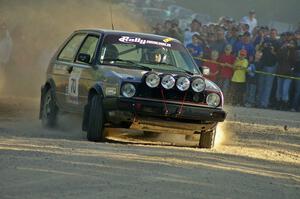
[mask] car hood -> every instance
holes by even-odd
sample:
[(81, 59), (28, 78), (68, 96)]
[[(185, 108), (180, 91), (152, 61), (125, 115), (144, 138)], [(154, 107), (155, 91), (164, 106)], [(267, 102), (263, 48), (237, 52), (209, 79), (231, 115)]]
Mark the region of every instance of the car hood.
[[(125, 68), (113, 66), (98, 66), (103, 68), (100, 69), (100, 71), (104, 71), (106, 77), (115, 77), (120, 79), (124, 81), (131, 81), (138, 82), (142, 81), (143, 76), (150, 71), (145, 70), (129, 68)], [(159, 74), (164, 74), (181, 75), (185, 75), (189, 77), (193, 76), (187, 73), (179, 71), (173, 71), (157, 70), (153, 71), (156, 72)]]
[(142, 77), (148, 72), (144, 70), (131, 69), (116, 67), (114, 67), (110, 70), (106, 71), (106, 74), (110, 76), (110, 75), (120, 79), (120, 80), (127, 81), (137, 82), (141, 82)]
[[(98, 66), (102, 68), (98, 71), (103, 71), (101, 75), (102, 77), (101, 79), (103, 80), (103, 76), (107, 81), (108, 82), (115, 83), (130, 82), (141, 83), (144, 75), (149, 71), (145, 70), (135, 69), (129, 68), (131, 69), (112, 66)], [(206, 90), (214, 91), (216, 92), (220, 92), (221, 90), (220, 89), (216, 84), (211, 81), (200, 75), (193, 75), (196, 76), (200, 76), (205, 79), (206, 85)], [(161, 71), (158, 70), (154, 72), (156, 72), (159, 74), (165, 74), (180, 75), (184, 75), (188, 77), (194, 76), (187, 73), (179, 71), (165, 71), (161, 70)]]

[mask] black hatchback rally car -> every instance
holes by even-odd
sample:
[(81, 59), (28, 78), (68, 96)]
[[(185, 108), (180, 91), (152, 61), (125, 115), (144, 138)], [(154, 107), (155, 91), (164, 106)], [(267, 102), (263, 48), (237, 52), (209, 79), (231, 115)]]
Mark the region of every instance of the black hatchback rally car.
[(51, 127), (55, 126), (58, 112), (66, 112), (79, 113), (83, 115), (82, 129), (87, 132), (87, 139), (91, 141), (103, 141), (105, 137), (103, 128), (107, 126), (129, 128), (133, 126), (145, 131), (165, 133), (178, 133), (188, 135), (200, 134), (199, 147), (204, 148), (213, 148), (217, 123), (224, 121), (226, 114), (223, 110), (223, 95), (220, 89), (212, 82), (204, 78), (187, 49), (176, 39), (149, 34), (96, 29), (75, 31), (58, 50), (51, 60), (47, 72), (47, 78), (41, 90), (40, 117), (44, 126)]

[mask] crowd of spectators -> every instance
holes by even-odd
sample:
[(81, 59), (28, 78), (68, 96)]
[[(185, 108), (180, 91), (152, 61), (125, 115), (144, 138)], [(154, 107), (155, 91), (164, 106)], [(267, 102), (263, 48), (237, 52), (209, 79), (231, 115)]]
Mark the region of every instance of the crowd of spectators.
[[(278, 34), (277, 30), (266, 26), (259, 26), (255, 15), (255, 11), (251, 10), (248, 16), (244, 17), (238, 22), (228, 17), (222, 17), (218, 23), (213, 23), (204, 25), (196, 19), (192, 21), (189, 28), (185, 30), (181, 30), (178, 24), (178, 20), (167, 20), (162, 24), (158, 23), (152, 31), (156, 34), (172, 37), (182, 41), (195, 59), (195, 61), (200, 68), (207, 67), (210, 69), (210, 73), (207, 77), (218, 85), (224, 93), (225, 97), (225, 103), (240, 106), (264, 108), (272, 108), (282, 110), (300, 111), (300, 30)], [(296, 77), (294, 79), (289, 77)]]

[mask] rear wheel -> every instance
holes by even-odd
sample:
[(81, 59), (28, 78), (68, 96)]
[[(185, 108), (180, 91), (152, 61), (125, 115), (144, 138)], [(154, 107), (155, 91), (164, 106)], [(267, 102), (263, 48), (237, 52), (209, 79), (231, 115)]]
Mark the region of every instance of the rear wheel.
[(215, 140), (216, 130), (215, 128), (214, 130), (201, 133), (200, 137), (199, 146), (201, 148), (209, 148), (209, 149), (214, 147)]
[(56, 126), (57, 120), (57, 114), (58, 110), (55, 99), (52, 89), (49, 89), (44, 96), (43, 100), (42, 113), (42, 118), (41, 118), (43, 126), (52, 128)]
[(91, 100), (88, 124), (87, 135), (87, 139), (90, 141), (104, 141), (104, 115), (102, 101), (102, 97), (99, 95), (95, 95)]

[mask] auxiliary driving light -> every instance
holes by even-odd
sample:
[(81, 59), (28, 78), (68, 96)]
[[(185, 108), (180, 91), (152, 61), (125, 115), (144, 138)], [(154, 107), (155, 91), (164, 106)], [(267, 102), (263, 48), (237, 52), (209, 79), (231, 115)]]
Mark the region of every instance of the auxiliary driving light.
[(161, 84), (165, 89), (169, 89), (173, 88), (175, 84), (175, 80), (173, 76), (169, 75), (165, 75), (162, 79)]
[(147, 76), (145, 80), (147, 86), (151, 88), (154, 88), (158, 86), (160, 82), (160, 78), (157, 74), (153, 73), (151, 73), (148, 75)]
[(177, 88), (181, 91), (185, 91), (189, 89), (190, 85), (190, 80), (186, 77), (182, 77), (178, 78), (178, 79), (176, 83)]
[(136, 92), (136, 89), (134, 85), (130, 83), (127, 83), (123, 85), (121, 89), (121, 92), (124, 97), (130, 98), (134, 96)]
[(193, 90), (193, 91), (198, 92), (202, 92), (205, 88), (206, 84), (205, 86), (205, 80), (201, 78), (197, 78), (193, 80), (191, 86)]

